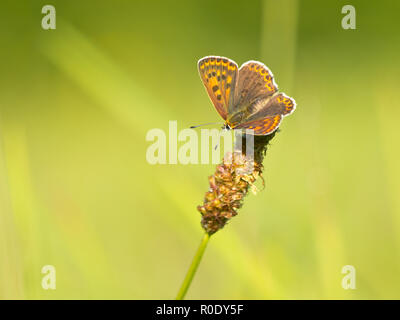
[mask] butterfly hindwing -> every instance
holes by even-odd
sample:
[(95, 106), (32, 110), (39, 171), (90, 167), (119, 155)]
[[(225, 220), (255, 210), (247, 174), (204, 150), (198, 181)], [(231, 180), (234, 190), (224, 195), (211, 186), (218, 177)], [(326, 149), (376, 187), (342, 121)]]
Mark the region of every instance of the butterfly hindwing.
[(236, 63), (228, 58), (216, 56), (208, 56), (199, 60), (198, 65), (199, 74), (207, 91), (209, 96), (218, 112), (225, 121), (227, 119), (229, 110), (234, 102), (234, 96), (237, 85), (238, 75), (238, 67)]
[(283, 93), (277, 93), (271, 97), (263, 98), (256, 100), (253, 104), (248, 107), (248, 111), (249, 115), (244, 121), (249, 121), (266, 117), (271, 116), (279, 115), (286, 116), (290, 114), (295, 110), (296, 104), (294, 100)]
[(271, 116), (246, 122), (240, 124), (234, 129), (249, 129), (253, 130), (254, 135), (266, 135), (270, 134), (276, 130), (279, 126), (280, 123), (282, 119), (282, 115), (274, 115), (276, 116)]

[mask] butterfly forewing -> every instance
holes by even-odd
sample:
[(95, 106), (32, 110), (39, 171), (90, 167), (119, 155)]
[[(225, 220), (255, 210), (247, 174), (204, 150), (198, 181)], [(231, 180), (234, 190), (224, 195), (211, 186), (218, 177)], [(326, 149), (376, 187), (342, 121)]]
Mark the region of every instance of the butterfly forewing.
[(216, 56), (209, 56), (199, 60), (198, 64), (198, 68), (201, 78), (210, 98), (218, 112), (225, 121), (227, 119), (229, 110), (234, 102), (234, 96), (237, 85), (238, 75), (238, 67), (236, 63), (228, 58)]
[(229, 112), (232, 113), (245, 109), (258, 99), (268, 97), (274, 94), (278, 89), (277, 85), (275, 84), (272, 72), (262, 63), (255, 61), (248, 61), (242, 65), (239, 71), (239, 77), (235, 100), (233, 107)]

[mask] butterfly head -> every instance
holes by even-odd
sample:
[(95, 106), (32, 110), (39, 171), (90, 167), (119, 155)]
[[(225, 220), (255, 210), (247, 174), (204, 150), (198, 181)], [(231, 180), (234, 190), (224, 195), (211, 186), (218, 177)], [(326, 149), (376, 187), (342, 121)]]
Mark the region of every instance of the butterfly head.
[(222, 127), (223, 130), (231, 130), (232, 129), (228, 123), (226, 121)]

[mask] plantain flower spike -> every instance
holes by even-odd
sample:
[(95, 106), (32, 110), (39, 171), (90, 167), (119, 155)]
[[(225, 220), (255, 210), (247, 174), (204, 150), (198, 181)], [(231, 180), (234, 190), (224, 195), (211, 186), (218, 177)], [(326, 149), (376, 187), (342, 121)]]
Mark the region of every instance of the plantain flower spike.
[[(231, 218), (237, 215), (239, 210), (243, 204), (243, 200), (250, 190), (257, 190), (254, 184), (258, 177), (262, 177), (263, 166), (262, 162), (266, 152), (268, 144), (275, 135), (275, 132), (265, 136), (254, 136), (254, 153), (250, 152), (246, 153), (246, 135), (242, 135), (236, 140), (236, 144), (233, 152), (227, 152), (224, 156), (221, 164), (217, 165), (215, 173), (209, 177), (210, 190), (206, 192), (202, 206), (200, 204), (197, 208), (202, 215), (201, 224), (204, 230), (211, 235), (222, 229)], [(245, 169), (252, 168), (249, 170)]]

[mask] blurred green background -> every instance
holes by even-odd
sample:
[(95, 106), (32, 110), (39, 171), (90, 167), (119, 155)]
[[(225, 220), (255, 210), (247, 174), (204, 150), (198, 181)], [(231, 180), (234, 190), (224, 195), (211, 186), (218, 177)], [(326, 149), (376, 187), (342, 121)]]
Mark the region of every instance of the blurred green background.
[[(168, 120), (178, 120), (178, 130), (194, 124), (219, 120), (206, 94), (197, 72), (197, 59), (210, 54), (227, 56), (241, 64), (249, 59), (260, 60), (271, 68), (281, 89), (298, 101), (297, 112), (284, 120), (264, 162), (266, 189), (256, 195), (248, 196), (240, 213), (225, 229), (213, 236), (188, 294), (187, 299), (400, 299), (400, 197), (399, 130), (400, 44), (399, 2), (390, 1), (215, 1), (53, 1), (4, 1), (0, 14), (1, 63), (0, 92), (0, 299), (174, 299), (201, 237), (200, 215), (196, 210), (208, 188), (207, 177), (214, 172), (215, 165), (149, 165), (146, 160), (146, 150), (151, 143), (145, 140), (146, 132), (154, 127), (168, 130)], [(53, 4), (57, 11), (57, 29), (48, 31), (41, 29), (42, 7), (46, 4)], [(41, 267), (54, 264), (57, 274), (57, 290), (42, 290)], [(350, 3), (356, 8), (357, 30), (343, 30), (341, 7)], [(343, 265), (353, 265), (356, 269), (356, 290), (344, 290), (341, 285)]]

